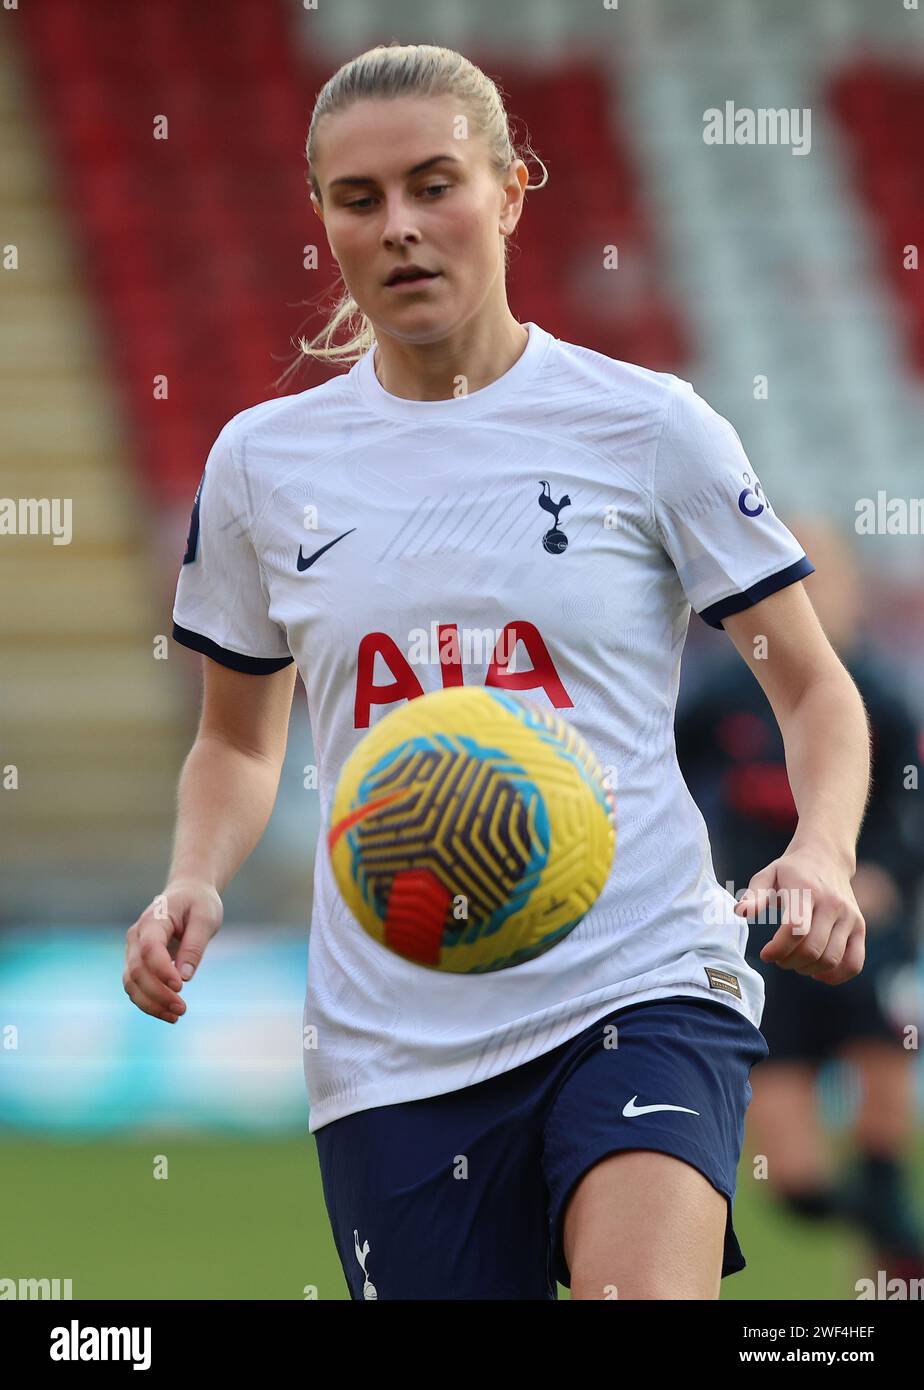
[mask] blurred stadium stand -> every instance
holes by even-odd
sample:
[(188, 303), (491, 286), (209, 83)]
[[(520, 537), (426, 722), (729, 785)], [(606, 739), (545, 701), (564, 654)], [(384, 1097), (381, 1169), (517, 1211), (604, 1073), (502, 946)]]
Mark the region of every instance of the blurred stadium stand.
[(4, 427), (3, 495), (73, 499), (73, 541), (56, 547), (48, 537), (5, 536), (0, 554), (3, 762), (18, 769), (19, 787), (2, 795), (3, 829), (0, 835), (0, 920), (106, 912), (106, 880), (122, 866), (146, 867), (154, 846), (163, 854), (178, 764), (183, 755), (184, 691), (159, 673), (152, 659), (152, 639), (163, 624), (147, 538), (139, 475), (125, 466), (132, 453), (104, 358), (93, 302), (88, 297), (72, 228), (55, 196), (62, 170), (49, 162), (37, 124), (34, 99), (13, 49), (0, 45), (0, 104), (3, 110), (0, 179), (5, 190), (4, 241), (19, 248), (19, 270), (3, 274), (2, 391)]
[(858, 61), (836, 73), (830, 88), (831, 104), (851, 140), (856, 186), (875, 220), (875, 236), (882, 274), (891, 286), (898, 305), (904, 307), (903, 340), (914, 368), (924, 378), (924, 278), (906, 265), (908, 246), (924, 249), (924, 162), (920, 148), (924, 126), (924, 68), (872, 58)]
[[(246, 405), (269, 397), (282, 364), (272, 354), (286, 352), (294, 321), (288, 305), (305, 296), (302, 254), (308, 195), (300, 155), (307, 119), (305, 94), (295, 71), (284, 11), (275, 4), (256, 6), (241, 0), (223, 5), (217, 34), (213, 9), (172, 0), (150, 6), (105, 0), (87, 8), (76, 0), (53, 0), (28, 9), (22, 31), (43, 122), (61, 176), (85, 278), (104, 326), (109, 358), (129, 413), (143, 479), (153, 504), (174, 504), (187, 514), (209, 445), (227, 419)], [(170, 394), (165, 400), (153, 388), (164, 377)]]

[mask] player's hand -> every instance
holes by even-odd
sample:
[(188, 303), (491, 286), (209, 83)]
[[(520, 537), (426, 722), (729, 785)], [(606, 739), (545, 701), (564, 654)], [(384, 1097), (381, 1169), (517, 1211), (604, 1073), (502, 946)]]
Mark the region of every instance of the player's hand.
[(221, 926), (223, 911), (220, 895), (212, 884), (192, 878), (180, 878), (171, 881), (127, 931), (126, 956), (123, 985), (131, 1001), (144, 1012), (173, 1024), (187, 1009), (180, 995), (184, 980), (190, 977), (200, 961), (209, 942)]
[(753, 877), (733, 912), (751, 921), (780, 923), (776, 932), (760, 951), (761, 960), (814, 978), (831, 986), (843, 983), (861, 973), (865, 957), (865, 923), (851, 886), (850, 876), (837, 858), (819, 849), (804, 849), (788, 851)]

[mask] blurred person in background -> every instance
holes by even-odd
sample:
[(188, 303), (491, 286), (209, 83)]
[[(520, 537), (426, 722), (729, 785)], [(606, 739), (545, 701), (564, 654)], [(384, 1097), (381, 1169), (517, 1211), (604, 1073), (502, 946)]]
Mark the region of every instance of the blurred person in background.
[[(914, 1278), (924, 1274), (924, 1244), (904, 1165), (915, 1122), (915, 1052), (905, 1044), (907, 1025), (920, 1025), (919, 1001), (914, 985), (918, 962), (917, 905), (924, 864), (924, 827), (918, 788), (907, 788), (907, 769), (919, 761), (919, 721), (897, 690), (897, 681), (863, 633), (864, 593), (861, 575), (847, 541), (827, 523), (797, 519), (790, 527), (816, 565), (805, 585), (827, 636), (856, 683), (868, 709), (874, 766), (870, 798), (858, 845), (853, 890), (867, 924), (867, 961), (864, 972), (838, 989), (826, 989), (810, 977), (765, 965), (759, 954), (769, 937), (767, 923), (751, 925), (746, 959), (765, 976), (766, 1000), (761, 1026), (771, 1055), (755, 1075), (750, 1119), (758, 1150), (767, 1155), (769, 1187), (795, 1212), (809, 1219), (848, 1218), (864, 1233), (890, 1277)], [(676, 719), (678, 760), (709, 824), (719, 881), (745, 885), (756, 869), (784, 852), (799, 819), (787, 775), (783, 740), (766, 696), (745, 665), (732, 657), (716, 664)], [(820, 1065), (834, 1057), (851, 1063), (859, 1079), (860, 1098), (851, 1134), (856, 1153), (852, 1172), (839, 1179), (826, 1152), (816, 1081)]]

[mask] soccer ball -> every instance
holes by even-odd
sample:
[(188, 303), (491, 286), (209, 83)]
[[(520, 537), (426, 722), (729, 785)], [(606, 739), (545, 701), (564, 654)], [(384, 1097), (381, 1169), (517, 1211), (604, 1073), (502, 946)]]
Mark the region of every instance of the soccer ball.
[(577, 926), (599, 895), (609, 875), (615, 847), (615, 802), (598, 761), (580, 734), (558, 714), (497, 688), (452, 687), (416, 698), (385, 716), (366, 734), (343, 765), (335, 791), (327, 842), (333, 870), (344, 900), (361, 926), (381, 945), (422, 966), (457, 973), (486, 972), (519, 965), (550, 949)]

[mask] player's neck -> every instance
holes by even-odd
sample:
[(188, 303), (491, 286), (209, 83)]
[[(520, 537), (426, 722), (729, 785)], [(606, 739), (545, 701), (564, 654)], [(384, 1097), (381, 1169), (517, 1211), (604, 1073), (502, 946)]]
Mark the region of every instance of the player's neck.
[(499, 328), (491, 324), (469, 323), (447, 338), (431, 343), (407, 343), (383, 333), (378, 334), (373, 366), (380, 385), (390, 394), (403, 399), (425, 401), (452, 399), (461, 394), (470, 394), (487, 386), (510, 370), (525, 350), (529, 337), (528, 330), (509, 314)]

